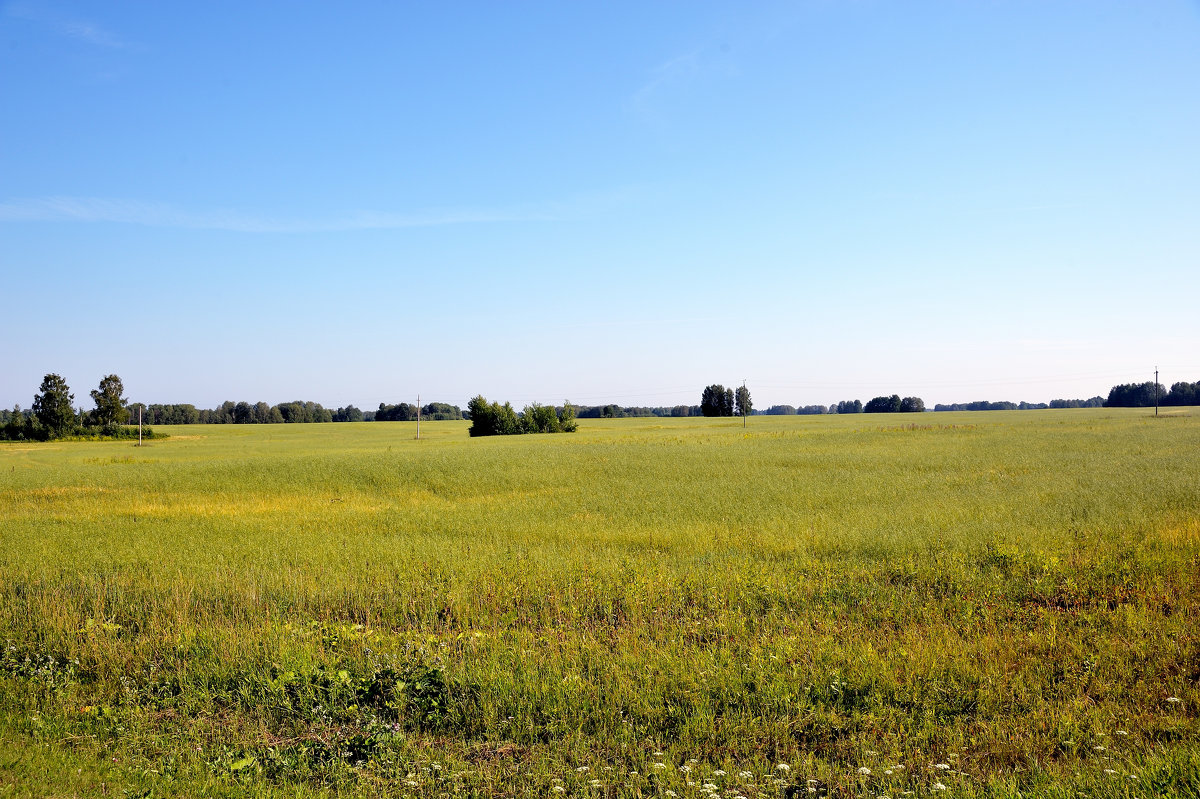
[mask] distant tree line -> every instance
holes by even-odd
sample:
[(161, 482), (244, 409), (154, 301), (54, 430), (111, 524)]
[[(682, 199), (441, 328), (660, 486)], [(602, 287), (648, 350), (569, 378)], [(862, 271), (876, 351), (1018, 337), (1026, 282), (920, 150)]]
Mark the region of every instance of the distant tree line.
[(501, 405), (496, 402), (489, 403), (482, 395), (478, 395), (468, 403), (469, 416), (472, 423), (468, 432), (471, 437), (515, 434), (573, 432), (577, 431), (576, 410), (567, 400), (561, 408), (533, 403), (526, 406), (519, 415), (508, 401)]
[(361, 420), (362, 412), (352, 406), (331, 411), (318, 403), (306, 401), (295, 401), (269, 405), (265, 402), (226, 401), (214, 409), (197, 409), (193, 404), (133, 404), (129, 407), (135, 415), (138, 409), (142, 409), (144, 421), (151, 424), (167, 425), (182, 424), (264, 424), (305, 423)]
[[(197, 409), (193, 404), (158, 404), (144, 405), (137, 403), (128, 406), (134, 415), (140, 407), (147, 424), (171, 425), (178, 424), (261, 424), (383, 421), (409, 421), (417, 419), (417, 406), (406, 403), (391, 405), (381, 403), (378, 410), (365, 412), (353, 405), (331, 409), (324, 408), (320, 403), (299, 400), (272, 405), (262, 402), (252, 403), (227, 401), (213, 409)], [(435, 421), (464, 419), (463, 414), (458, 406), (436, 401), (421, 407), (421, 418)]]
[(1200, 405), (1200, 381), (1194, 383), (1175, 382), (1168, 391), (1162, 384), (1151, 381), (1138, 384), (1123, 384), (1112, 387), (1105, 403), (1105, 407), (1151, 407), (1156, 404), (1166, 406)]
[(976, 401), (965, 403), (936, 404), (933, 411), (975, 411), (998, 410), (1029, 410), (1102, 407), (1104, 403), (1103, 397), (1097, 396), (1089, 399), (1055, 399), (1048, 403), (1032, 403), (1024, 401), (1017, 403), (1006, 401)]
[(577, 418), (616, 418), (639, 417), (688, 417), (701, 415), (701, 407), (697, 405), (655, 406), (621, 406), (614, 404), (607, 405), (581, 406), (577, 407)]
[[(396, 405), (388, 405), (380, 402), (379, 409), (371, 414), (369, 421), (412, 421), (417, 419), (418, 405), (403, 402)], [(462, 411), (458, 406), (439, 402), (433, 402), (420, 407), (420, 419), (425, 420), (441, 421), (448, 420), (462, 420), (464, 416)]]

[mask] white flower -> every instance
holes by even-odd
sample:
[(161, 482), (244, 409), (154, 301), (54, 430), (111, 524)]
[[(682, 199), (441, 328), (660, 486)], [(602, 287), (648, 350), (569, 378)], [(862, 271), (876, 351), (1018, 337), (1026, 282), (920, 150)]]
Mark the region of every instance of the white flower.
[(667, 768), (666, 764), (661, 762), (657, 762), (653, 764), (653, 768), (658, 769), (663, 769)]
[(780, 771), (785, 772), (790, 771), (790, 766), (785, 763), (779, 763), (776, 768)]
[(726, 774), (725, 770), (718, 769), (713, 772), (713, 776), (725, 776)]
[(675, 799), (677, 796), (677, 794), (671, 790), (667, 790), (665, 793), (667, 797), (670, 797), (670, 799)]
[(684, 773), (690, 773), (692, 769), (690, 766), (685, 764), (679, 767), (679, 770)]
[(632, 771), (628, 773), (630, 777), (636, 777), (638, 776), (638, 772), (636, 771)]
[(1173, 696), (1166, 698), (1166, 702), (1173, 703), (1178, 703), (1182, 701), (1180, 698)]
[(565, 793), (565, 788), (561, 785), (554, 785), (552, 789), (553, 793)]
[(664, 753), (660, 751), (655, 751), (653, 754), (654, 757), (663, 757)]
[(578, 773), (584, 773), (590, 771), (589, 767), (585, 765), (585, 766), (576, 767), (575, 771)]
[(1106, 751), (1106, 747), (1105, 747), (1101, 745), (1097, 745), (1092, 748), (1096, 751)]
[(1128, 735), (1127, 731), (1123, 730), (1118, 730), (1117, 729), (1116, 734), (1122, 736), (1126, 736)]
[(947, 786), (939, 782), (935, 782), (933, 786), (932, 785), (932, 790), (947, 790)]
[(884, 773), (889, 776), (893, 775), (893, 770), (891, 769), (885, 769)]
[(1111, 769), (1104, 769), (1104, 773), (1111, 775), (1115, 775), (1117, 773), (1115, 770)]
[(941, 770), (949, 770), (950, 766), (945, 763), (939, 763), (935, 764), (934, 768)]
[(868, 776), (871, 774), (871, 770), (865, 766), (859, 768), (858, 771), (859, 775)]
[(593, 787), (599, 787), (601, 784), (600, 780), (596, 779), (594, 779), (590, 781), (590, 785)]

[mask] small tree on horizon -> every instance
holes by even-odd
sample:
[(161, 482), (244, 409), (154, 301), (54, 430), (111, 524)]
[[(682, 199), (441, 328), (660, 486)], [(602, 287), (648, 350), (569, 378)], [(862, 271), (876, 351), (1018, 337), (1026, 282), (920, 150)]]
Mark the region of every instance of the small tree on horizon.
[(73, 404), (74, 397), (64, 379), (58, 374), (52, 373), (45, 375), (37, 394), (33, 401), (34, 416), (45, 429), (50, 438), (60, 438), (70, 432), (76, 423), (76, 419)]
[(97, 389), (91, 391), (90, 395), (96, 405), (96, 409), (92, 413), (93, 420), (99, 427), (111, 427), (116, 425), (125, 424), (128, 420), (127, 398), (121, 396), (124, 390), (122, 381), (117, 375), (111, 374), (102, 378)]
[(737, 388), (735, 394), (735, 415), (745, 417), (751, 414), (753, 408), (750, 393), (747, 387), (743, 385)]

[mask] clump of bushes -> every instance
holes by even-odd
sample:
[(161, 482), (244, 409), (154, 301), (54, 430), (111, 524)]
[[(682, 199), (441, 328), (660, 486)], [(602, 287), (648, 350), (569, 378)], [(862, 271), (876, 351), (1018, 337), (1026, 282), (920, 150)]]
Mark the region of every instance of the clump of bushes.
[(481, 394), (469, 401), (468, 408), (472, 425), (469, 429), (470, 436), (507, 435), (529, 433), (544, 433), (575, 432), (577, 428), (576, 408), (567, 400), (561, 408), (535, 403), (528, 405), (518, 414), (508, 402), (501, 405), (496, 402), (489, 403)]

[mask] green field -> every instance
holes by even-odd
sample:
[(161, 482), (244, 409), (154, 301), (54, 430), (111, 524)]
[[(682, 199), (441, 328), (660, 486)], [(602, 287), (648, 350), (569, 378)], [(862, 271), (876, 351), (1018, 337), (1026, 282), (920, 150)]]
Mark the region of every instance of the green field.
[(582, 420), (578, 434), (468, 439), (466, 422), (424, 423), (420, 442), (409, 423), (177, 427), (140, 449), (122, 441), (0, 445), (0, 796), (438, 795), (707, 797), (900, 796), (1200, 796), (1200, 412), (1097, 410), (842, 416), (699, 419)]

